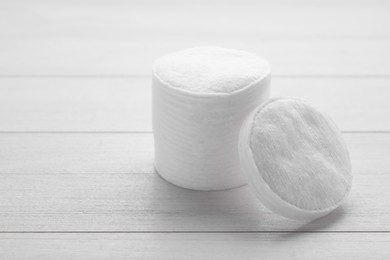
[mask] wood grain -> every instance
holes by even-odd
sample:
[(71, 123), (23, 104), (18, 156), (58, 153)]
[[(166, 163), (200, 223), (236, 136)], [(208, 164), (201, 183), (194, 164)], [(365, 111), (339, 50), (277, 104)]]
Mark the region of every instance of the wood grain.
[(246, 187), (220, 192), (199, 192), (182, 189), (165, 182), (153, 170), (153, 145), (152, 134), (0, 134), (0, 179), (0, 231), (188, 231), (291, 231), (314, 230), (337, 231), (390, 231), (390, 201), (384, 198), (390, 197), (390, 162), (385, 159), (390, 150), (390, 134), (344, 134), (351, 153), (354, 176), (354, 187), (347, 203), (330, 215), (311, 223), (293, 221), (282, 218), (264, 209)]
[[(23, 78), (21, 79), (0, 79), (0, 131), (116, 131), (151, 131), (151, 78), (134, 79), (124, 78), (118, 79), (102, 78)], [(293, 96), (306, 99), (330, 115), (343, 131), (390, 131), (390, 120), (386, 120), (390, 114), (390, 102), (388, 102), (388, 91), (390, 79), (373, 78), (283, 78), (273, 77), (271, 91), (273, 96)]]
[(91, 259), (219, 259), (257, 259), (261, 258), (268, 259), (343, 259), (347, 260), (372, 259), (385, 260), (390, 253), (389, 240), (390, 234), (363, 234), (359, 233), (333, 234), (284, 233), (280, 234), (76, 234), (0, 234), (0, 258), (5, 259), (77, 259), (82, 256)]
[(232, 1), (228, 4), (220, 2), (187, 2), (183, 4), (173, 1), (161, 3), (142, 2), (104, 1), (84, 1), (51, 2), (44, 1), (21, 1), (9, 3), (5, 2), (0, 3), (0, 76), (21, 76), (25, 75), (46, 76), (98, 76), (149, 75), (151, 65), (155, 59), (164, 54), (197, 45), (219, 45), (251, 51), (270, 59), (274, 75), (327, 75), (389, 76), (389, 32), (386, 28), (390, 21), (388, 14), (390, 5), (382, 1), (362, 1), (351, 4), (325, 1), (318, 1), (314, 4), (298, 1), (293, 2), (279, 1)]
[(383, 25), (389, 24), (390, 20), (388, 13), (390, 6), (384, 1), (354, 1), (349, 3), (337, 1), (251, 1), (187, 1), (183, 3), (176, 1), (139, 1), (135, 2), (117, 1), (92, 1), (88, 0), (59, 2), (41, 1), (20, 1), (14, 2), (2, 2), (0, 12), (0, 37), (7, 39), (29, 38), (66, 39), (99, 39), (119, 41), (160, 41), (164, 40), (177, 41), (183, 39), (193, 41), (201, 38), (209, 40), (225, 40), (241, 38), (253, 40), (282, 38), (286, 39), (335, 38), (345, 38), (386, 37), (390, 36), (389, 30), (383, 30)]
[(47, 40), (43, 39), (21, 40), (15, 39), (0, 40), (0, 77), (35, 76), (150, 76), (151, 66), (158, 57), (171, 52), (200, 45), (216, 45), (250, 51), (266, 58), (270, 61), (274, 75), (295, 76), (299, 75), (322, 76), (390, 76), (390, 52), (388, 48), (390, 44), (390, 39), (377, 39), (365, 38), (360, 40), (352, 39), (340, 39), (336, 41), (328, 39), (290, 40), (281, 39), (258, 41), (251, 40), (213, 41), (202, 39), (192, 41), (156, 42), (119, 41), (88, 39), (53, 39)]
[[(205, 1), (123, 1), (119, 0), (39, 1), (0, 1), (0, 259), (238, 259), (386, 259), (390, 254), (390, 192), (388, 188), (390, 184), (390, 130), (388, 92), (390, 80), (390, 30), (389, 2), (379, 0), (339, 1), (333, 0), (255, 1), (251, 0)], [(222, 192), (199, 192), (181, 189), (162, 180), (153, 170), (153, 144), (150, 121), (150, 83), (151, 63), (161, 55), (196, 45), (218, 45), (251, 51), (269, 59), (273, 68), (272, 95), (295, 96), (307, 99), (331, 115), (343, 131), (351, 153), (354, 176), (354, 187), (346, 203), (330, 215), (310, 223), (297, 222), (279, 217), (262, 207), (246, 187)]]

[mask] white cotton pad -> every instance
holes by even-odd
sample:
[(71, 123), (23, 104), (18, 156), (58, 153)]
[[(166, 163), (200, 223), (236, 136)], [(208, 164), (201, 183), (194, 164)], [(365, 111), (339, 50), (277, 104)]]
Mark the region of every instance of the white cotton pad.
[(243, 171), (247, 177), (250, 186), (260, 201), (271, 210), (283, 216), (294, 219), (311, 220), (326, 215), (339, 206), (349, 193), (352, 184), (351, 165), (348, 151), (340, 132), (331, 119), (304, 101), (290, 98), (279, 98), (269, 100), (254, 110), (245, 121), (240, 131), (239, 148), (240, 158)]
[(152, 101), (153, 125), (155, 148), (155, 167), (157, 171), (163, 178), (172, 183), (185, 188), (200, 190), (217, 190), (233, 188), (246, 184), (241, 172), (238, 151), (238, 138), (239, 130), (244, 119), (251, 111), (269, 97), (270, 67), (267, 61), (253, 54), (247, 52), (216, 47), (197, 47), (167, 55), (157, 60), (153, 67)]
[(209, 93), (222, 94), (230, 94), (239, 91), (262, 78), (270, 73), (270, 66), (264, 59), (247, 52), (216, 47), (198, 47), (174, 53), (163, 57), (156, 61), (154, 65), (154, 73), (164, 82), (175, 88), (194, 93), (205, 94)]

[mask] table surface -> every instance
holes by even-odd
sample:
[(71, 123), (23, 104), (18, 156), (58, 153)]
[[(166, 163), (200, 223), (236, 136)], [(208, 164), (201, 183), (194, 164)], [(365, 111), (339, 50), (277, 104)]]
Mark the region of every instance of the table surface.
[[(298, 0), (258, 1), (147, 1), (28, 1), (0, 1), (0, 259), (260, 259), (389, 259), (390, 252), (390, 2), (361, 0), (357, 1)], [(310, 101), (332, 116), (342, 131), (350, 151), (353, 166), (354, 186), (346, 203), (328, 216), (310, 223), (290, 220), (275, 215), (259, 204), (247, 187), (217, 192), (200, 192), (182, 189), (163, 181), (153, 170), (153, 138), (151, 129), (151, 65), (158, 56), (180, 49), (198, 45), (215, 45), (248, 50), (267, 58), (273, 66), (272, 95), (301, 97)]]

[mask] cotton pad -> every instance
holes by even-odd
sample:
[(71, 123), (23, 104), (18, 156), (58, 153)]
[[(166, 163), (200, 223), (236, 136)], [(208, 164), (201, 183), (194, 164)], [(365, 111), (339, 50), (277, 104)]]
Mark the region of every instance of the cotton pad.
[(351, 165), (348, 151), (340, 132), (331, 119), (304, 101), (290, 98), (278, 98), (267, 101), (257, 108), (247, 117), (240, 131), (239, 150), (242, 168), (254, 193), (263, 204), (273, 211), (283, 216), (294, 219), (311, 220), (326, 215), (339, 206), (349, 193), (352, 184)]
[(239, 130), (244, 119), (251, 111), (269, 97), (270, 67), (267, 61), (253, 54), (247, 52), (217, 47), (198, 47), (181, 51), (164, 56), (157, 60), (153, 67), (152, 99), (153, 129), (155, 148), (155, 167), (158, 173), (166, 180), (181, 187), (199, 190), (217, 190), (233, 188), (246, 184), (241, 172), (238, 151), (238, 140)]

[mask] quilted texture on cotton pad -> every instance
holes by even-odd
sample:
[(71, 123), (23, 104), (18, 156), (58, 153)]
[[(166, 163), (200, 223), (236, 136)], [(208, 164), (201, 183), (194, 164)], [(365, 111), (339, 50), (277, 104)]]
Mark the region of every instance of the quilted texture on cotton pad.
[(207, 46), (205, 47), (197, 47), (173, 53), (162, 57), (155, 62), (153, 70), (156, 75), (163, 81), (169, 84), (173, 87), (178, 88), (195, 93), (229, 93), (237, 91), (244, 88), (268, 74), (270, 69), (268, 62), (250, 53), (239, 50), (235, 50), (218, 47)]
[(256, 169), (251, 169), (248, 173), (255, 190), (260, 200), (265, 200), (265, 204), (278, 213), (287, 217), (301, 219), (313, 219), (327, 214), (338, 206), (350, 191), (352, 182), (351, 167), (348, 151), (340, 132), (331, 119), (302, 100), (287, 98), (281, 98), (268, 101), (255, 110), (244, 124), (248, 130), (244, 142), (248, 142), (249, 151), (246, 156), (251, 156)]

